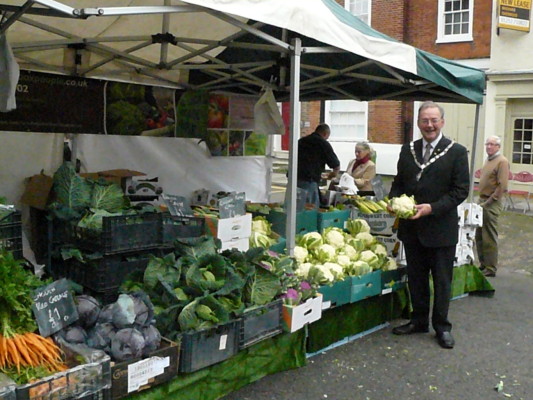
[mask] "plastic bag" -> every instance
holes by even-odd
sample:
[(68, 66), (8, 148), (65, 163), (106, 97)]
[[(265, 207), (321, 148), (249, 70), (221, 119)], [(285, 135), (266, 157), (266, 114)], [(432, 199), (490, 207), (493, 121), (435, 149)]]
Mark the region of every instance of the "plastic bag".
[(349, 174), (345, 172), (346, 173), (343, 173), (339, 181), (338, 185), (343, 193), (346, 194), (357, 194), (358, 190), (353, 177)]
[(266, 89), (265, 92), (254, 106), (254, 133), (261, 134), (277, 134), (281, 135), (284, 134), (285, 130), (284, 124), (276, 102), (275, 98), (271, 89)]

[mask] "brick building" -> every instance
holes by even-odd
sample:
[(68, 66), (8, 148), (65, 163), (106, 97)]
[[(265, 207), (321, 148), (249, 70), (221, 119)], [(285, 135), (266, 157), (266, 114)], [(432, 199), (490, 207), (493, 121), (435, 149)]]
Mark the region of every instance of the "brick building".
[[(482, 69), (488, 69), (491, 47), (492, 2), (484, 0), (336, 0), (339, 5), (343, 6), (368, 23), (375, 29), (397, 40), (452, 60)], [(324, 121), (332, 125), (332, 135), (330, 139), (341, 160), (341, 169), (353, 155), (353, 147), (358, 140), (369, 140), (378, 152), (378, 173), (387, 174), (395, 172), (395, 161), (401, 144), (416, 138), (418, 134), (415, 123), (417, 104), (413, 102), (383, 101), (372, 101), (359, 105), (354, 105), (354, 111), (350, 111), (348, 106), (340, 106), (334, 102), (326, 102), (321, 108), (312, 103), (302, 103), (302, 118), (301, 135), (309, 134), (319, 122)], [(447, 116), (446, 135), (458, 140), (470, 148), (472, 143), (475, 107), (471, 105), (450, 105), (445, 106)]]

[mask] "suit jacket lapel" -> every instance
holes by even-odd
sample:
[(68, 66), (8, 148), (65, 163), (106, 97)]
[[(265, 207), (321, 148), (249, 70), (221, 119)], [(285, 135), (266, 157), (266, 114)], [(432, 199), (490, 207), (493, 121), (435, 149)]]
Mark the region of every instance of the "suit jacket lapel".
[(423, 159), (422, 146), (423, 141), (424, 140), (420, 139), (414, 142), (414, 146), (415, 154), (419, 163), (421, 164), (423, 163)]
[(451, 140), (443, 136), (439, 142), (431, 155), (431, 159), (440, 153), (450, 144)]

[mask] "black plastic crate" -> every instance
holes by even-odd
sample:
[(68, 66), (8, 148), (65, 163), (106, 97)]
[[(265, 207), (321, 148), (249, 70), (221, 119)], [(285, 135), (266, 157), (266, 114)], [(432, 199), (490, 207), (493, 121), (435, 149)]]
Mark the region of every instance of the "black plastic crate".
[(110, 400), (111, 398), (111, 394), (110, 396), (111, 390), (109, 389), (103, 389), (95, 393), (85, 396), (82, 397), (78, 400)]
[(282, 300), (280, 299), (266, 305), (255, 307), (246, 311), (241, 317), (239, 321), (239, 348), (242, 349), (257, 343), (263, 340), (274, 336), (282, 332)]
[(22, 227), (20, 223), (12, 223), (10, 224), (0, 224), (0, 249), (5, 249), (12, 252), (15, 259), (23, 259), (22, 231)]
[(5, 226), (3, 225), (21, 224), (21, 214), (20, 212), (15, 210), (16, 211), (8, 212), (9, 213), (0, 212), (0, 227)]
[(103, 291), (96, 291), (88, 289), (84, 289), (83, 293), (91, 296), (95, 298), (99, 301), (101, 305), (107, 305), (116, 302), (119, 296), (119, 287), (107, 290)]
[(180, 359), (179, 372), (187, 373), (196, 371), (223, 361), (235, 355), (238, 351), (239, 334), (238, 333), (239, 321), (235, 320), (225, 324), (212, 328), (195, 332), (187, 332), (182, 334), (181, 351), (182, 351)]
[(112, 254), (116, 253), (137, 251), (156, 248), (161, 246), (162, 242), (162, 221), (161, 213), (144, 213), (144, 214), (103, 217), (103, 226), (102, 230), (91, 229), (84, 227), (80, 227), (74, 224), (63, 224), (58, 228), (54, 226), (54, 242), (58, 239), (71, 243), (83, 250), (105, 254)]
[(174, 216), (169, 213), (163, 213), (162, 215), (163, 245), (167, 246), (172, 245), (173, 241), (178, 238), (191, 238), (203, 236), (205, 232), (205, 218), (188, 216)]
[(118, 289), (130, 273), (144, 271), (148, 264), (151, 252), (143, 252), (135, 255), (131, 254), (127, 255), (112, 255), (90, 260), (88, 258), (84, 264), (75, 258), (66, 261), (66, 274), (68, 278), (85, 287), (97, 292), (101, 292)]

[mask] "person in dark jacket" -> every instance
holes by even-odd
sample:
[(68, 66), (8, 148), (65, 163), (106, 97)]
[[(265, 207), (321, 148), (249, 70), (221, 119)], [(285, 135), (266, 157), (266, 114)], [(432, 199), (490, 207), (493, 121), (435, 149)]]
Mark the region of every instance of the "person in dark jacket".
[(307, 136), (300, 138), (298, 142), (298, 164), (297, 187), (307, 191), (306, 203), (314, 204), (317, 208), (320, 204), (319, 183), (321, 179), (321, 175), (327, 164), (332, 170), (328, 177), (330, 179), (336, 176), (340, 169), (340, 163), (331, 145), (327, 140), (330, 135), (330, 127), (326, 124), (319, 124), (313, 133)]
[(393, 181), (389, 197), (397, 197), (404, 193), (415, 198), (416, 203), (416, 213), (412, 218), (399, 220), (398, 237), (404, 244), (407, 264), (408, 283), (413, 309), (410, 322), (393, 329), (393, 333), (400, 335), (429, 331), (430, 295), (429, 277), (431, 272), (434, 289), (434, 301), (431, 320), (439, 345), (444, 348), (453, 348), (455, 343), (451, 333), (452, 325), (448, 319), (448, 314), (455, 253), (458, 240), (458, 219), (457, 206), (466, 199), (469, 189), (469, 173), (467, 152), (465, 147), (443, 136), (442, 131), (445, 122), (443, 108), (432, 102), (424, 102), (419, 109), (418, 126), (423, 138), (402, 146), (397, 168), (397, 174)]

